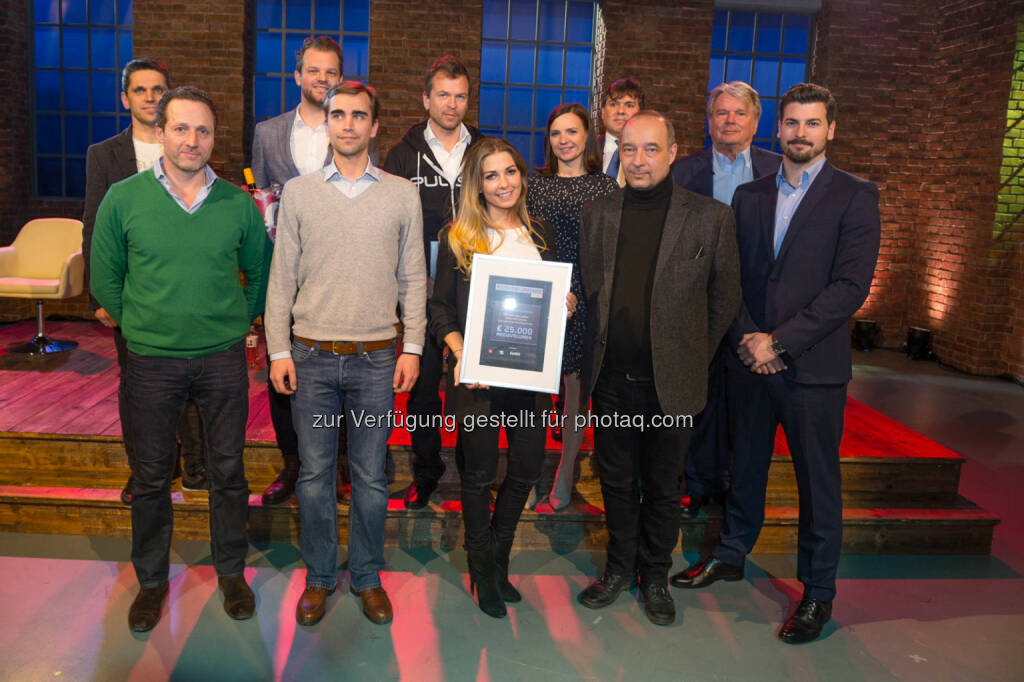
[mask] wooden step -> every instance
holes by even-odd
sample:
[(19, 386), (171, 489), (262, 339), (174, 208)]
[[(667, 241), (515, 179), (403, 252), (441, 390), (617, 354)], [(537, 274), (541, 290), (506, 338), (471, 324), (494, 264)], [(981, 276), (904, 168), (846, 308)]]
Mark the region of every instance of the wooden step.
[[(92, 488), (120, 488), (128, 476), (127, 461), (120, 437), (0, 432), (0, 485), (57, 486)], [(851, 507), (940, 507), (952, 505), (956, 501), (962, 457), (906, 457), (846, 456), (841, 458), (844, 504)], [(246, 472), (252, 491), (262, 491), (276, 477), (281, 465), (280, 452), (271, 441), (248, 441), (245, 453)], [(768, 504), (772, 506), (796, 506), (797, 486), (790, 458), (784, 454), (773, 457), (768, 490)], [(587, 498), (599, 493), (596, 465), (591, 452), (584, 450), (579, 459), (579, 488)], [(410, 446), (394, 445), (388, 447), (395, 465), (395, 481), (407, 485), (412, 476)], [(444, 448), (441, 455), (448, 466), (442, 482), (458, 485), (458, 478), (452, 448)], [(553, 450), (547, 453), (552, 462), (557, 462), (560, 452)], [(499, 460), (499, 477), (505, 460), (502, 456)]]
[[(984, 554), (990, 551), (992, 534), (999, 519), (961, 498), (955, 507), (944, 509), (847, 508), (844, 512), (844, 553), (956, 554)], [(130, 510), (120, 504), (117, 489), (0, 486), (0, 531), (111, 536), (130, 535)], [(601, 508), (579, 500), (567, 511), (554, 513), (545, 505), (523, 513), (516, 539), (516, 547), (561, 553), (578, 550), (603, 551), (607, 538)], [(386, 545), (394, 547), (451, 550), (462, 546), (461, 505), (446, 493), (440, 502), (418, 512), (405, 509), (399, 496), (400, 487), (393, 485), (386, 528)], [(298, 543), (299, 513), (294, 501), (280, 506), (263, 506), (257, 494), (250, 496), (249, 531), (252, 542), (280, 541)], [(798, 510), (793, 507), (768, 507), (765, 525), (754, 552), (763, 553), (791, 553), (796, 551)], [(178, 491), (171, 493), (175, 512), (175, 536), (184, 539), (208, 539), (208, 494)], [(696, 519), (682, 523), (682, 545), (689, 551), (707, 551), (717, 542), (721, 519), (719, 510), (713, 508)], [(339, 542), (347, 543), (348, 507), (339, 505)]]

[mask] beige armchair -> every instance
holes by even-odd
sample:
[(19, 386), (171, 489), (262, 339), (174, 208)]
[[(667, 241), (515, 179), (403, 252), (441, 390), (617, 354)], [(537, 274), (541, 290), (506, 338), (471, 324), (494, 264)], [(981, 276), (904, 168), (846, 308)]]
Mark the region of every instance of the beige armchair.
[(0, 297), (36, 298), (37, 335), (30, 342), (9, 347), (8, 351), (14, 353), (45, 354), (65, 351), (77, 347), (77, 342), (52, 340), (44, 334), (43, 299), (61, 299), (73, 297), (82, 293), (84, 285), (84, 262), (81, 249), (82, 237), (82, 221), (60, 218), (43, 218), (29, 221), (22, 228), (11, 246), (0, 248)]

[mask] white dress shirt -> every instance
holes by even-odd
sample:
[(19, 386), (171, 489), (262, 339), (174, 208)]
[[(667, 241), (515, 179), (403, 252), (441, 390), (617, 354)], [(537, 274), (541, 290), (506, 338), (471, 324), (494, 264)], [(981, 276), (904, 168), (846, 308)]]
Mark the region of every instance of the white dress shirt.
[(322, 168), (327, 154), (328, 140), (326, 118), (317, 128), (311, 128), (305, 124), (300, 115), (297, 108), (289, 138), (291, 156), (300, 175), (304, 175), (313, 172)]

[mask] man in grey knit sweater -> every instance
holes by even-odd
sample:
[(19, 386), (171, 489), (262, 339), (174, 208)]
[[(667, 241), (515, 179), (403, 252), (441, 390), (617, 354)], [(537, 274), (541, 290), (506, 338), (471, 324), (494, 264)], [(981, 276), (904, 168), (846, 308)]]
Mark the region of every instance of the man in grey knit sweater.
[[(296, 489), (301, 515), (300, 547), (307, 566), (306, 588), (295, 610), (298, 623), (312, 626), (324, 616), (327, 598), (337, 585), (337, 508), (334, 491), (338, 420), (348, 418), (352, 491), (349, 524), (349, 566), (352, 592), (361, 597), (364, 614), (375, 623), (388, 623), (393, 611), (379, 576), (384, 567), (383, 544), (388, 495), (385, 467), (387, 441), (391, 433), (394, 392), (407, 392), (417, 380), (425, 334), (426, 273), (422, 239), (422, 215), (418, 192), (410, 181), (382, 172), (370, 162), (367, 149), (376, 132), (379, 103), (372, 87), (348, 80), (332, 88), (324, 100), (333, 160), (323, 169), (288, 182), (282, 194), (265, 317), (271, 381), (277, 391), (292, 396), (292, 416), (298, 438), (301, 467)], [(400, 307), (405, 346), (395, 359), (396, 309)]]

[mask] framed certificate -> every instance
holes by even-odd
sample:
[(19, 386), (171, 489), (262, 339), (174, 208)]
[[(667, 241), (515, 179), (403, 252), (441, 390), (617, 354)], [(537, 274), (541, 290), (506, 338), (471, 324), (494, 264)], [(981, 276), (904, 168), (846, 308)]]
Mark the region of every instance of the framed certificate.
[(459, 381), (466, 384), (480, 383), (485, 385), (557, 394), (559, 388), (567, 310), (566, 297), (570, 290), (572, 264), (481, 255), (473, 258), (464, 342)]

